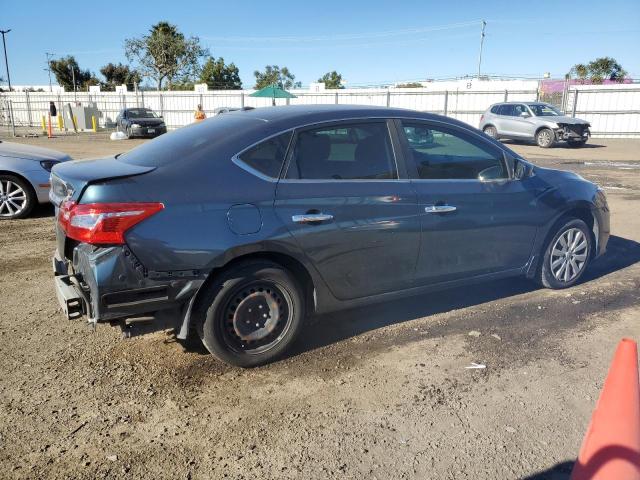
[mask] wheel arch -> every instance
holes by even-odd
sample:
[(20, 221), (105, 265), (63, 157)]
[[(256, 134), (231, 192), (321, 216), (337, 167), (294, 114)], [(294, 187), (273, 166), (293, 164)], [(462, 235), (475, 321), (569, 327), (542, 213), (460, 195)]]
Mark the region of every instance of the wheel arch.
[(202, 315), (205, 305), (202, 303), (206, 292), (219, 276), (223, 272), (239, 264), (254, 261), (265, 260), (273, 262), (285, 268), (293, 274), (296, 280), (300, 281), (302, 285), (304, 298), (307, 309), (307, 314), (315, 312), (317, 306), (316, 297), (316, 283), (306, 266), (299, 260), (290, 255), (275, 251), (258, 251), (238, 255), (232, 258), (222, 265), (211, 270), (191, 301), (188, 309), (183, 319), (183, 324), (180, 331), (186, 333), (193, 330), (193, 327), (197, 326), (197, 322), (203, 320)]
[(15, 177), (25, 182), (27, 188), (29, 188), (32, 195), (36, 202), (38, 201), (36, 192), (33, 183), (28, 178), (21, 174), (14, 171), (4, 170), (0, 169), (0, 175), (11, 176)]

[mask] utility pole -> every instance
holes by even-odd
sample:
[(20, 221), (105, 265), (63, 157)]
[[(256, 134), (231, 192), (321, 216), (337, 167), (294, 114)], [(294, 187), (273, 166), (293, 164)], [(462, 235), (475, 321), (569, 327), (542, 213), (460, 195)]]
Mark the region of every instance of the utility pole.
[(7, 52), (5, 39), (5, 35), (11, 31), (11, 29), (7, 29), (9, 30), (0, 30), (1, 35), (2, 34), (4, 53), (6, 70), (7, 74), (7, 78), (9, 91), (11, 91), (11, 85), (9, 69), (8, 65)]
[(68, 66), (70, 67), (72, 75), (72, 79), (74, 91), (74, 102), (78, 101), (77, 100), (76, 95), (76, 87), (75, 74), (75, 70), (73, 66), (73, 65)]
[(51, 60), (55, 54), (53, 53), (45, 52), (47, 60), (46, 59), (47, 66), (46, 70), (48, 71), (49, 79), (50, 92), (52, 92), (51, 72), (51, 68), (50, 63)]
[(483, 46), (485, 34), (485, 29), (487, 22), (484, 20), (482, 20), (482, 25), (480, 41), (479, 55), (478, 64), (478, 72), (477, 76), (478, 80), (480, 79), (481, 71), (482, 54), (483, 50)]

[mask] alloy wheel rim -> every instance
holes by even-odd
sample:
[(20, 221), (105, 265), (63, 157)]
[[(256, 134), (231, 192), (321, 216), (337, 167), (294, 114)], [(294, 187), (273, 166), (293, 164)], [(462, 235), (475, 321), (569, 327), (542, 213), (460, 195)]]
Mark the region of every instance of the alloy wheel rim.
[(18, 215), (27, 207), (27, 197), (26, 193), (22, 187), (16, 183), (10, 180), (0, 180), (0, 216), (10, 218)]
[(256, 282), (240, 288), (231, 296), (226, 306), (223, 322), (223, 335), (228, 346), (235, 351), (250, 354), (262, 353), (274, 347), (288, 331), (292, 318), (288, 294), (276, 285), (265, 282)]
[(485, 131), (485, 133), (489, 136), (493, 138), (495, 138), (496, 134), (496, 131), (494, 127), (488, 127)]
[(580, 229), (574, 228), (570, 228), (561, 234), (554, 244), (551, 252), (550, 261), (551, 270), (554, 277), (559, 281), (565, 283), (570, 282), (579, 276), (585, 267), (588, 256), (588, 242), (586, 237)]
[(551, 141), (551, 136), (548, 130), (543, 130), (539, 135), (540, 140), (542, 145), (549, 145)]

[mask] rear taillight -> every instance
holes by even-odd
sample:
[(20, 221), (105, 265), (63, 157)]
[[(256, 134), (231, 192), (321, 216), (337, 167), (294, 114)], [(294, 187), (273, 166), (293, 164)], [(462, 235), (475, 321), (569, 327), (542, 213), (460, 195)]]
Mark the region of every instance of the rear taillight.
[(480, 122), (482, 122), (484, 119), (484, 114), (482, 114), (480, 118)]
[(91, 244), (125, 244), (124, 235), (127, 230), (164, 208), (163, 203), (108, 203), (78, 204), (68, 200), (61, 205), (58, 217), (58, 221), (67, 236), (78, 241)]

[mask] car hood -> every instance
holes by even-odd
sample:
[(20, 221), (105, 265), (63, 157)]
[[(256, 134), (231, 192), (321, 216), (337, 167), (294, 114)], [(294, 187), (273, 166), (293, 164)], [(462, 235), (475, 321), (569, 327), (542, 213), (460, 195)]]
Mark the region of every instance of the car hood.
[(7, 157), (24, 159), (37, 161), (48, 160), (55, 160), (61, 162), (71, 160), (71, 157), (67, 154), (51, 149), (3, 141), (0, 144), (0, 157)]
[(574, 125), (581, 125), (590, 124), (587, 121), (577, 118), (566, 116), (554, 116), (552, 117), (536, 117), (553, 123), (563, 124)]

